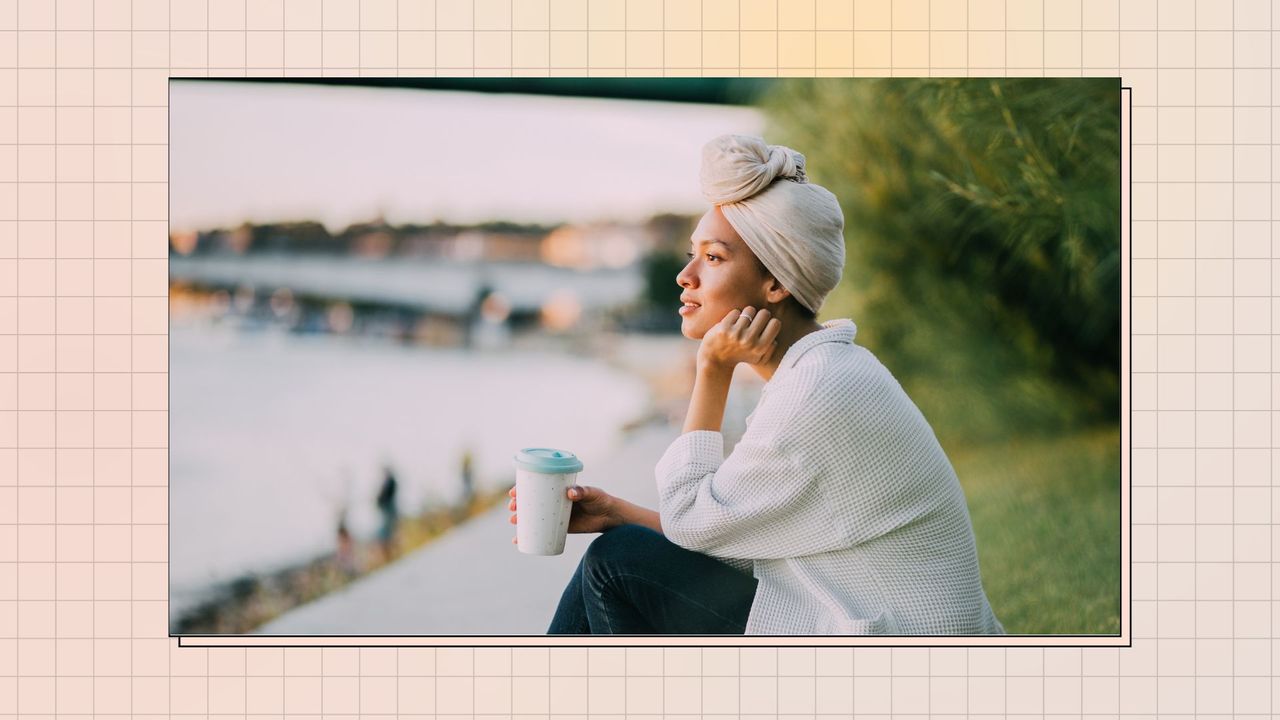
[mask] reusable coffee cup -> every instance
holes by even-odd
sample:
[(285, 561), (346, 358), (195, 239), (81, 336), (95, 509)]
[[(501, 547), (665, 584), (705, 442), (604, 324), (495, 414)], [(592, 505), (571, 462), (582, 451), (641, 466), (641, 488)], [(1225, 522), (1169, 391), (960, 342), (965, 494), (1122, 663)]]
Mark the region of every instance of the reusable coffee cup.
[(571, 511), (572, 502), (566, 492), (575, 484), (577, 476), (583, 467), (581, 461), (571, 452), (547, 448), (526, 448), (515, 454), (517, 506), (517, 546), (522, 553), (538, 555), (558, 555), (563, 553)]

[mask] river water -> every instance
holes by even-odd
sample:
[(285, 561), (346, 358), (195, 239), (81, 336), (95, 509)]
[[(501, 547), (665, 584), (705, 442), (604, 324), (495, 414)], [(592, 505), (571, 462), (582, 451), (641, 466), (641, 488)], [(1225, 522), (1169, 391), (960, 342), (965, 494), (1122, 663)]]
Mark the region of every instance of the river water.
[(367, 338), (322, 335), (296, 336), (273, 330), (249, 332), (202, 321), (175, 322), (170, 331), (170, 578), (173, 609), (195, 601), (215, 584), (253, 571), (269, 571), (333, 548), (338, 518), (345, 507), (349, 526), (356, 537), (371, 537), (377, 524), (374, 499), (382, 479), (382, 464), (390, 464), (398, 478), (400, 512), (414, 514), (428, 505), (453, 501), (461, 495), (460, 460), (464, 448), (472, 448), (477, 488), (513, 483), (512, 455), (523, 446), (559, 447), (576, 452), (584, 461), (583, 483), (620, 440), (620, 427), (644, 411), (650, 394), (643, 381), (594, 359), (549, 351), (471, 351), (403, 346)]

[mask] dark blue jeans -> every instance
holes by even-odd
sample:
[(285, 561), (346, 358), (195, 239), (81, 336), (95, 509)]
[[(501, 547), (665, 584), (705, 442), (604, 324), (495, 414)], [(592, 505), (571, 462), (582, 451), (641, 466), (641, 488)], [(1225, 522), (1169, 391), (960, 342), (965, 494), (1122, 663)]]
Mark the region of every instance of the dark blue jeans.
[(757, 586), (757, 579), (714, 558), (676, 546), (659, 532), (637, 525), (623, 525), (608, 530), (592, 542), (563, 593), (547, 634), (743, 634)]

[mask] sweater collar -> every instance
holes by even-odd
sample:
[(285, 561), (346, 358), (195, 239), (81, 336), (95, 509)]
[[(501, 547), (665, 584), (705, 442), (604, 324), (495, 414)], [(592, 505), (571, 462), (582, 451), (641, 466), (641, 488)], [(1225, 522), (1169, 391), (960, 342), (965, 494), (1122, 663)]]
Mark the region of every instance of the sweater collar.
[[(851, 319), (834, 319), (823, 324), (823, 329), (809, 333), (801, 338), (789, 348), (770, 380), (764, 386), (765, 391), (776, 384), (777, 379), (795, 365), (803, 354), (814, 347), (827, 342), (852, 343), (856, 335), (856, 326)], [(755, 413), (755, 409), (745, 417), (745, 423), (749, 426)]]
[(776, 380), (779, 375), (795, 365), (804, 354), (816, 346), (826, 343), (841, 343), (848, 344), (853, 342), (857, 331), (856, 325), (851, 319), (843, 318), (836, 318), (823, 323), (823, 329), (811, 332), (803, 336), (789, 347), (782, 359), (770, 382)]

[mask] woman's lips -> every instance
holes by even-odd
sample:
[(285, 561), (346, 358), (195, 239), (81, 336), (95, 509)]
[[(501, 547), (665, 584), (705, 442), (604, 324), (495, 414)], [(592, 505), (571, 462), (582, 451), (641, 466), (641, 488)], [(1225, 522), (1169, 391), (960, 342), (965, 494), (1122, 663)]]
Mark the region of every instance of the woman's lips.
[(678, 310), (679, 314), (683, 315), (687, 315), (695, 311), (700, 308), (700, 305), (683, 305)]

